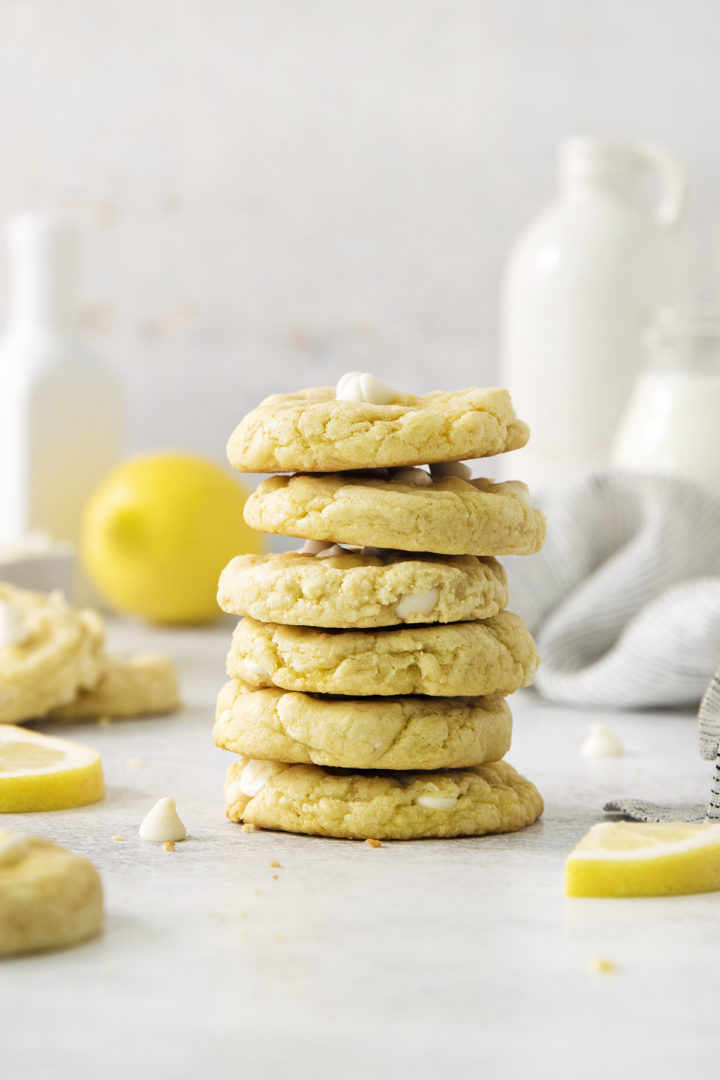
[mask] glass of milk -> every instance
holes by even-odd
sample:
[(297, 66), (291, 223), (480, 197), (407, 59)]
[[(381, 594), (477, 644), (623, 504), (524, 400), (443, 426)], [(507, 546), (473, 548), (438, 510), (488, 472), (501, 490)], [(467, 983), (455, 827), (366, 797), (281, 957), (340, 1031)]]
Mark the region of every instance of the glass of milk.
[(614, 441), (611, 461), (615, 467), (633, 471), (670, 473), (720, 488), (720, 308), (719, 304), (689, 304), (659, 310), (646, 336), (648, 360), (638, 379)]

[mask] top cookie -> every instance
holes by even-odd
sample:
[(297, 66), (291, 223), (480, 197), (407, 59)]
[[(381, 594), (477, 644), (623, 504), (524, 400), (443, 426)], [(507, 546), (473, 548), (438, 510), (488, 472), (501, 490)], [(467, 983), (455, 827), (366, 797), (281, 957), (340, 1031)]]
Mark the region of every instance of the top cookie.
[(434, 392), (420, 397), (398, 393), (391, 404), (376, 404), (366, 401), (337, 400), (335, 388), (324, 387), (268, 397), (239, 423), (226, 445), (228, 458), (235, 470), (250, 472), (330, 472), (371, 467), (390, 467), (452, 461), (495, 455), (522, 447), (528, 441), (529, 429), (515, 414), (508, 391), (498, 388), (474, 388), (453, 392)]

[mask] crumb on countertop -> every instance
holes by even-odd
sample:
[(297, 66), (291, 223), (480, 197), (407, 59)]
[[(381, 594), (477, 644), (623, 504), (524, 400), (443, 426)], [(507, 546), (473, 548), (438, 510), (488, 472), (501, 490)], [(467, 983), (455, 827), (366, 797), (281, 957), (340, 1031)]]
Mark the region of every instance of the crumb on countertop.
[(256, 831), (256, 826), (251, 823), (243, 823), (242, 827), (242, 831), (248, 833)]
[(273, 874), (272, 877), (273, 880), (279, 880), (279, 875), (275, 874)]
[(373, 848), (380, 848), (383, 846), (382, 841), (378, 840), (374, 838), (367, 838), (365, 842), (368, 845)]
[(590, 970), (599, 974), (606, 974), (613, 973), (617, 970), (616, 965), (613, 961), (607, 958), (599, 957), (593, 957), (589, 964)]
[(269, 865), (272, 868), (279, 868), (280, 864), (278, 860), (274, 859), (270, 860)]
[(121, 842), (125, 840), (124, 836), (120, 834), (112, 834), (111, 840), (118, 842)]
[(258, 886), (253, 886), (252, 891), (253, 895), (260, 895), (260, 890)]
[(175, 841), (171, 840), (164, 841), (164, 851), (171, 852), (175, 850)]

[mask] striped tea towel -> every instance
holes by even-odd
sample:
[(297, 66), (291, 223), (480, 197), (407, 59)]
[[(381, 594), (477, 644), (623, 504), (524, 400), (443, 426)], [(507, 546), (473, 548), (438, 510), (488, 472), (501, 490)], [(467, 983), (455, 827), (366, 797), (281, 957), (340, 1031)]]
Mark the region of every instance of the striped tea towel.
[(510, 581), (511, 608), (521, 614), (536, 637), (541, 662), (535, 686), (543, 696), (556, 701), (598, 707), (632, 708), (697, 704), (720, 660), (720, 493), (672, 476), (607, 472), (593, 473), (534, 498), (548, 517), (548, 538), (540, 555), (504, 560)]
[(708, 803), (699, 804), (657, 804), (639, 800), (617, 799), (605, 804), (605, 812), (638, 821), (665, 822), (675, 821), (710, 822), (717, 823), (720, 819), (720, 668), (718, 668), (705, 692), (698, 711), (700, 752), (703, 759), (715, 761)]

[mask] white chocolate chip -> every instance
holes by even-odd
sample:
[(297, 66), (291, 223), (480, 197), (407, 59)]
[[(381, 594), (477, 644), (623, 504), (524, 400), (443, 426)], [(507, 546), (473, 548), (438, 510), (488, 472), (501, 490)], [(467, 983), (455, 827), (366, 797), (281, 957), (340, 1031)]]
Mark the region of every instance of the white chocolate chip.
[(399, 401), (400, 393), (370, 373), (356, 372), (349, 372), (342, 376), (336, 386), (336, 400), (358, 403), (364, 402), (379, 405), (384, 405)]
[(22, 644), (29, 636), (29, 628), (24, 620), (22, 610), (15, 604), (8, 601), (0, 601), (0, 647), (10, 647)]
[(250, 760), (243, 769), (238, 782), (240, 790), (244, 795), (251, 797), (255, 796), (264, 788), (271, 778), (288, 768), (287, 764), (272, 761), (258, 760)]
[(9, 833), (0, 839), (0, 867), (14, 865), (26, 857), (29, 852), (29, 837), (24, 834), (15, 834)]
[(428, 473), (421, 468), (413, 467), (395, 469), (391, 474), (390, 481), (419, 487), (427, 487), (432, 485), (432, 479)]
[(316, 558), (327, 558), (346, 554), (345, 550), (338, 544), (334, 544), (317, 553)]
[(444, 810), (453, 808), (457, 801), (457, 797), (444, 797), (420, 796), (416, 801), (418, 805), (431, 809)]
[(232, 710), (228, 709), (224, 709), (220, 715), (219, 719), (222, 724), (229, 723), (232, 719)]
[(326, 548), (332, 546), (332, 542), (313, 540), (306, 540), (303, 546), (297, 552), (303, 554), (317, 555)]
[(463, 462), (448, 462), (444, 463), (434, 463), (430, 465), (430, 471), (433, 478), (441, 479), (445, 477), (452, 476), (458, 477), (462, 479), (470, 479), (472, 474), (471, 468)]
[(248, 674), (256, 676), (256, 677), (265, 678), (269, 675), (269, 672), (262, 666), (250, 660), (243, 660), (242, 665), (244, 669)]
[(169, 797), (164, 797), (158, 801), (145, 817), (139, 828), (139, 835), (141, 839), (151, 842), (180, 841), (185, 839), (187, 835), (185, 826), (177, 813), (175, 801)]
[(439, 596), (439, 592), (438, 588), (432, 588), (422, 593), (412, 594), (403, 597), (396, 606), (396, 613), (400, 619), (404, 619), (414, 615), (427, 616), (433, 611), (437, 603)]
[(589, 758), (620, 756), (624, 754), (624, 746), (618, 737), (612, 730), (602, 723), (591, 724), (590, 730), (582, 746), (581, 751), (582, 756)]

